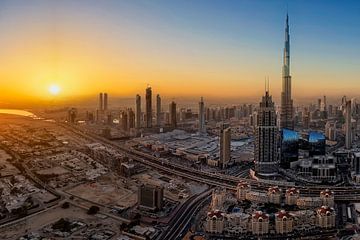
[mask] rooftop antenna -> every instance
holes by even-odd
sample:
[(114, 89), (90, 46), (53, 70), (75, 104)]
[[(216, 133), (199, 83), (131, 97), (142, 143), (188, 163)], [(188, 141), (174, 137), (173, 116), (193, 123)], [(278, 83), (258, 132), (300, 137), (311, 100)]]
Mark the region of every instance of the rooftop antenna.
[(264, 81), (265, 85), (265, 94), (266, 92), (266, 83), (267, 79), (265, 75), (265, 83)]
[(265, 78), (265, 92), (269, 92), (269, 78), (267, 75)]

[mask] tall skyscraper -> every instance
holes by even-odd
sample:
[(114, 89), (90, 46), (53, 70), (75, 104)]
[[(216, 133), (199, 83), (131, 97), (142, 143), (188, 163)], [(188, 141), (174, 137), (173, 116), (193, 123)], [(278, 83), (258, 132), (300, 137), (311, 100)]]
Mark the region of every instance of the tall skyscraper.
[(126, 111), (122, 111), (124, 112), (121, 112), (120, 119), (121, 117), (121, 123), (122, 129), (123, 131), (127, 131), (128, 129), (128, 116)]
[(203, 98), (202, 96), (201, 99), (199, 103), (199, 133), (202, 134), (206, 133), (205, 122), (205, 108)]
[(129, 108), (127, 111), (128, 123), (128, 125), (127, 123), (129, 129), (134, 128), (135, 126), (135, 114), (132, 109), (133, 108)]
[(136, 118), (135, 121), (135, 126), (137, 129), (141, 128), (141, 97), (140, 95), (136, 95), (136, 99), (135, 114), (136, 115), (135, 118)]
[(169, 106), (169, 112), (170, 116), (169, 118), (171, 127), (176, 128), (177, 126), (177, 116), (176, 103), (173, 101), (172, 101)]
[(159, 94), (157, 94), (156, 99), (156, 125), (159, 126), (161, 125), (161, 98)]
[(103, 106), (103, 93), (100, 93), (99, 96), (99, 109), (98, 110), (102, 111), (104, 109)]
[(278, 139), (278, 130), (276, 124), (276, 116), (275, 107), (271, 97), (267, 88), (264, 96), (262, 98), (258, 112), (258, 125), (255, 129), (255, 169), (257, 174), (264, 176), (269, 176), (276, 175), (278, 171), (278, 163), (279, 165), (277, 143)]
[(293, 112), (293, 101), (291, 95), (291, 87), (290, 64), (290, 42), (288, 14), (286, 18), (285, 37), (285, 44), (283, 56), (282, 83), (281, 103), (280, 126), (282, 128), (293, 129), (294, 127)]
[(146, 122), (146, 126), (147, 128), (151, 128), (152, 126), (152, 90), (150, 86), (149, 85), (146, 89), (146, 114), (145, 118)]
[(345, 116), (345, 148), (347, 149), (351, 149), (352, 145), (352, 134), (351, 117), (351, 101), (346, 101)]
[(327, 111), (327, 99), (325, 95), (323, 97), (322, 111)]
[(228, 124), (223, 124), (221, 125), (220, 134), (220, 163), (219, 163), (221, 168), (226, 168), (231, 158), (231, 129)]
[(104, 93), (103, 98), (103, 110), (106, 111), (108, 110), (108, 94), (106, 93)]

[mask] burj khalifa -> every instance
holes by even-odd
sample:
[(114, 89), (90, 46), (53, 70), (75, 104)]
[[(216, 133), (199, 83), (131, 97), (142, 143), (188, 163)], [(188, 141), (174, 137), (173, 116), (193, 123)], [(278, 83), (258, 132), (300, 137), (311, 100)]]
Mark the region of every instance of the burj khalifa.
[(289, 23), (289, 19), (287, 14), (286, 18), (285, 35), (285, 44), (283, 54), (283, 58), (282, 81), (281, 103), (280, 122), (280, 128), (294, 129), (293, 108), (293, 101), (291, 95), (291, 87), (290, 64), (290, 44)]

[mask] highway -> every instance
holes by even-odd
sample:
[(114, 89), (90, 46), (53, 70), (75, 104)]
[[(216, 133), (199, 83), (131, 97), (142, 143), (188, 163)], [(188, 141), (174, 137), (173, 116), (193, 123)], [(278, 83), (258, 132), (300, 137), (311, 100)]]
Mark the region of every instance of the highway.
[(176, 240), (183, 232), (198, 209), (198, 207), (202, 205), (203, 202), (210, 199), (211, 195), (212, 189), (209, 190), (197, 196), (194, 196), (182, 206), (179, 210), (176, 215), (169, 224), (168, 228), (157, 238), (159, 239)]
[[(195, 181), (205, 183), (211, 186), (215, 186), (229, 189), (230, 190), (235, 190), (237, 185), (241, 181), (245, 181), (249, 183), (252, 189), (262, 191), (266, 191), (271, 186), (275, 184), (273, 183), (265, 182), (239, 177), (215, 173), (206, 172), (174, 163), (169, 162), (167, 159), (159, 158), (132, 148), (120, 145), (93, 133), (84, 131), (73, 125), (62, 123), (57, 123), (62, 126), (83, 137), (93, 141), (98, 142), (127, 154), (126, 155), (130, 158), (141, 163), (165, 172), (171, 175), (176, 175)], [(328, 188), (334, 191), (335, 200), (340, 201), (360, 201), (360, 187), (355, 186), (349, 187), (345, 187), (329, 185), (327, 186), (323, 185), (319, 186), (314, 185), (312, 186), (296, 186), (300, 191), (301, 195), (306, 196), (319, 196), (321, 190)], [(288, 188), (290, 186), (288, 182), (277, 182), (276, 185), (284, 189)]]

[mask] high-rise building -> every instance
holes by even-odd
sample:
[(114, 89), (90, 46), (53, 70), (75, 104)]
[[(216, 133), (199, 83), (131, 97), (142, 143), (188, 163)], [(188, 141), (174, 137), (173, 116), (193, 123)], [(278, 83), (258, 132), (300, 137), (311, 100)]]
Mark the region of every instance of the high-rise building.
[(156, 125), (159, 126), (161, 125), (161, 98), (159, 94), (157, 94), (156, 99)]
[(290, 63), (290, 40), (289, 27), (288, 14), (286, 18), (285, 37), (285, 43), (283, 59), (283, 68), (282, 73), (283, 77), (282, 82), (281, 105), (280, 122), (280, 127), (283, 128), (292, 129), (294, 128), (293, 113), (293, 103), (291, 90), (291, 86)]
[(351, 114), (351, 101), (346, 101), (345, 114), (345, 148), (347, 149), (351, 149), (352, 143), (352, 137)]
[(127, 131), (128, 129), (128, 116), (126, 111), (122, 111), (120, 116), (121, 118), (121, 123), (122, 129), (123, 131)]
[(108, 110), (108, 94), (106, 93), (104, 93), (103, 98), (103, 110), (106, 111)]
[(140, 186), (139, 185), (138, 194), (138, 205), (140, 209), (153, 211), (161, 209), (163, 205), (164, 189), (162, 186), (157, 186), (148, 184), (144, 184)]
[(129, 129), (131, 129), (135, 127), (135, 114), (133, 110), (131, 109), (133, 108), (129, 108), (127, 111), (128, 123), (128, 125), (127, 123)]
[(68, 110), (68, 121), (69, 123), (74, 124), (76, 122), (77, 110), (76, 108), (72, 108)]
[(266, 90), (265, 96), (262, 97), (262, 102), (260, 102), (260, 106), (258, 112), (258, 124), (255, 130), (255, 167), (256, 173), (260, 175), (267, 176), (276, 175), (278, 171), (278, 143), (277, 145), (278, 137), (278, 130), (276, 124), (276, 116), (275, 107), (271, 97), (268, 90)]
[(100, 93), (99, 96), (99, 109), (98, 110), (102, 111), (104, 109), (103, 98), (103, 93)]
[(202, 96), (201, 99), (199, 103), (199, 133), (202, 134), (206, 133), (205, 122), (205, 108), (203, 98)]
[(169, 106), (169, 114), (170, 114), (169, 119), (170, 123), (169, 121), (171, 127), (176, 128), (177, 126), (177, 116), (176, 103), (173, 101), (172, 101)]
[(136, 95), (136, 99), (135, 114), (135, 126), (137, 129), (141, 128), (141, 97), (140, 95)]
[(219, 166), (222, 168), (226, 168), (230, 161), (231, 157), (231, 129), (228, 124), (223, 124), (221, 125), (220, 134), (220, 161)]
[(146, 126), (147, 128), (151, 128), (152, 126), (152, 90), (150, 86), (149, 85), (146, 89), (146, 114), (145, 118), (146, 122)]
[(299, 135), (296, 131), (287, 129), (283, 129), (281, 130), (280, 145), (280, 164), (282, 168), (286, 169), (290, 168), (291, 163), (297, 161), (299, 156)]

